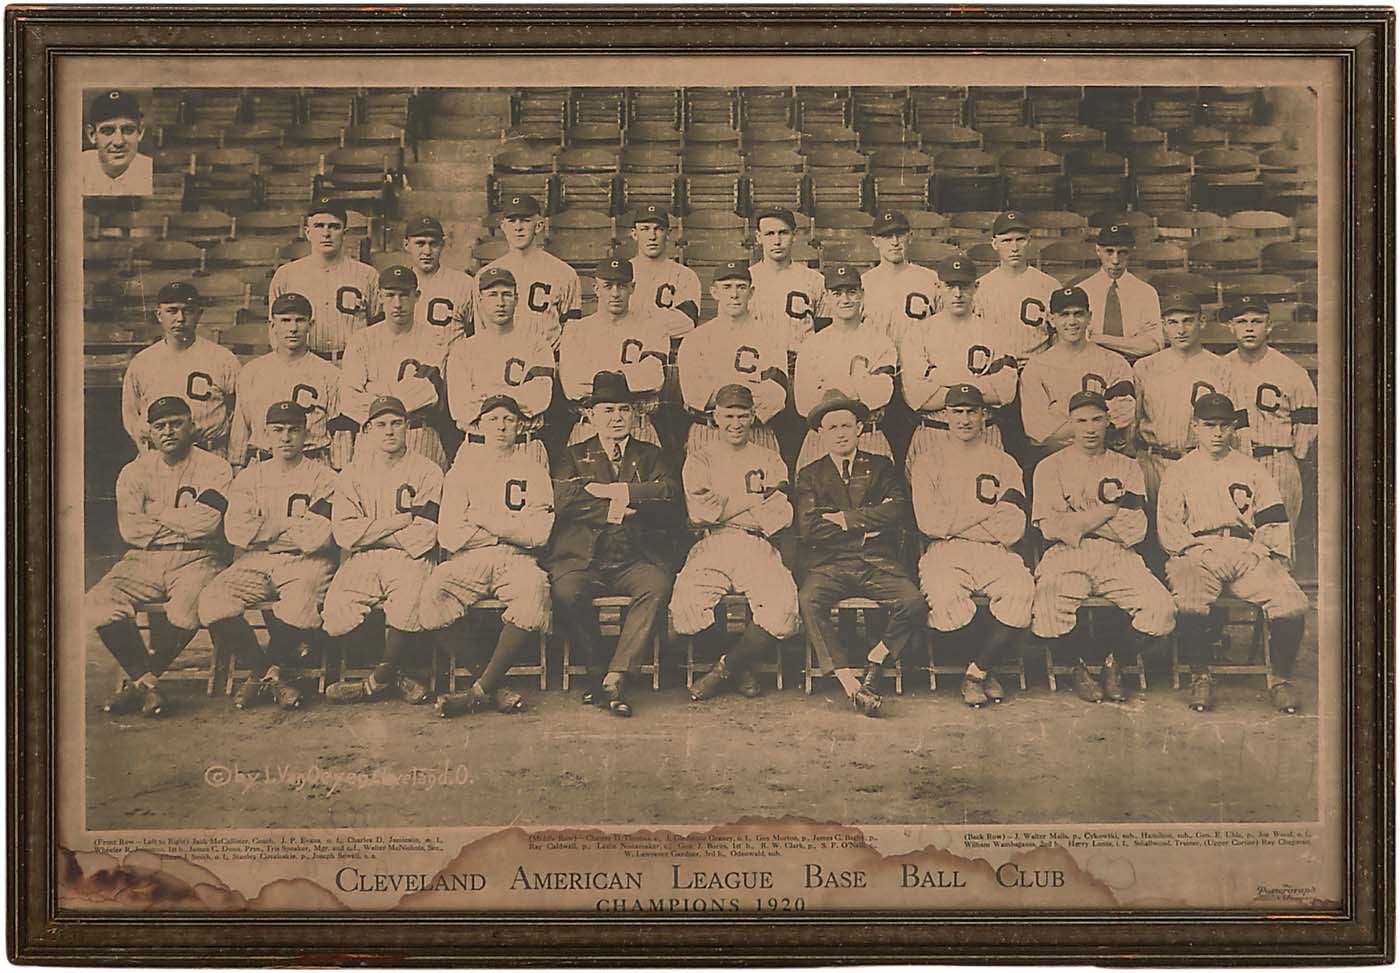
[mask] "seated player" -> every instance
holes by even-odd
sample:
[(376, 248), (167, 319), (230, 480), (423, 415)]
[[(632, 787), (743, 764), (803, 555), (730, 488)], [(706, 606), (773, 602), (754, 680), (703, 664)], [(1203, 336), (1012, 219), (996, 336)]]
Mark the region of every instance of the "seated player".
[[(242, 469), (230, 488), (224, 529), (229, 542), (242, 551), (233, 564), (207, 585), (199, 599), (200, 621), (208, 627), (216, 648), (228, 658), (246, 663), (250, 674), (234, 700), (240, 710), (273, 699), (284, 709), (295, 709), (303, 702), (300, 690), (282, 679), (282, 666), (293, 664), (296, 648), (310, 641), (321, 627), (320, 607), (337, 565), (330, 520), (336, 476), (328, 466), (305, 457), (303, 448), (307, 434), (306, 410), (286, 400), (268, 407), (265, 427), (273, 445), (273, 456)], [(276, 600), (267, 618), (269, 643), (264, 652), (243, 614), (264, 602)]]
[(534, 552), (546, 545), (553, 523), (553, 488), (548, 469), (533, 452), (516, 443), (523, 412), (514, 399), (504, 395), (487, 398), (477, 425), (486, 439), (483, 449), (461, 453), (444, 479), (438, 540), (447, 558), (434, 568), (423, 590), (419, 606), (419, 622), (447, 655), (465, 643), (467, 634), (463, 620), (469, 607), (486, 598), (497, 598), (505, 604), (501, 632), (488, 662), (466, 693), (440, 696), (435, 707), (439, 716), (448, 717), (479, 711), (492, 704), (501, 712), (517, 712), (526, 708), (522, 697), (502, 683), (514, 657), (550, 625), (550, 599), (547, 575), (539, 566)]
[(1169, 557), (1166, 566), (1167, 580), (1176, 601), (1179, 654), (1192, 668), (1191, 708), (1201, 713), (1213, 707), (1213, 679), (1208, 669), (1219, 632), (1211, 631), (1210, 610), (1223, 592), (1260, 606), (1268, 619), (1272, 670), (1268, 678), (1270, 698), (1280, 712), (1295, 713), (1301, 704), (1291, 680), (1304, 629), (1308, 598), (1289, 573), (1290, 523), (1276, 484), (1261, 464), (1230, 446), (1237, 417), (1234, 403), (1221, 394), (1206, 394), (1197, 400), (1193, 409), (1196, 447), (1166, 471), (1162, 481), (1158, 510), (1158, 536)]
[[(149, 717), (161, 716), (168, 707), (157, 681), (198, 630), (197, 602), (202, 589), (226, 564), (221, 528), (232, 474), (228, 462), (194, 445), (195, 428), (190, 407), (182, 398), (167, 396), (152, 402), (145, 415), (155, 448), (141, 453), (121, 470), (116, 483), (117, 522), (122, 538), (131, 548), (85, 596), (84, 616), (94, 624), (100, 640), (125, 671), (128, 680), (102, 708), (112, 714), (140, 712)], [(168, 626), (153, 627), (151, 652), (147, 650), (135, 621), (135, 607), (141, 604), (163, 600)]]
[(688, 457), (682, 472), (690, 523), (706, 532), (693, 548), (676, 580), (669, 611), (676, 633), (689, 636), (705, 630), (715, 621), (714, 608), (726, 593), (736, 592), (747, 597), (752, 618), (737, 642), (691, 690), (692, 701), (710, 699), (732, 684), (746, 697), (761, 694), (751, 666), (765, 656), (771, 656), (778, 641), (793, 636), (798, 626), (797, 589), (771, 538), (791, 525), (793, 510), (784, 491), (789, 483), (786, 465), (774, 450), (752, 443), (753, 399), (750, 387), (731, 383), (715, 395), (715, 420), (723, 439)]
[(432, 569), (431, 555), (435, 548), (443, 475), (437, 464), (406, 448), (407, 411), (400, 400), (387, 395), (372, 403), (363, 432), (377, 448), (353, 462), (341, 475), (332, 506), (332, 526), (335, 539), (346, 554), (330, 585), (322, 612), (325, 635), (336, 639), (356, 631), (373, 609), (381, 608), (386, 622), (382, 659), (367, 680), (341, 680), (325, 688), (330, 701), (344, 703), (383, 699), (395, 691), (414, 704), (427, 702), (429, 692), (421, 682), (401, 670), (412, 634), (421, 630), (418, 614), (418, 599)]
[[(1174, 610), (1171, 597), (1133, 548), (1146, 538), (1142, 469), (1131, 459), (1107, 449), (1108, 404), (1097, 392), (1079, 392), (1067, 404), (1074, 431), (1071, 444), (1043, 460), (1035, 470), (1033, 492), (1033, 520), (1049, 546), (1037, 567), (1031, 631), (1043, 639), (1063, 639), (1076, 629), (1078, 607), (1089, 597), (1103, 597), (1130, 615), (1135, 642), (1121, 648), (1129, 659), (1143, 652), (1148, 640), (1168, 635), (1173, 629)], [(1081, 656), (1072, 672), (1075, 691), (1085, 702), (1126, 701), (1114, 648), (1110, 645), (1104, 657), (1100, 681), (1093, 678)]]
[(989, 599), (984, 628), (972, 642), (979, 648), (966, 669), (961, 691), (965, 704), (974, 707), (1001, 702), (1005, 691), (991, 669), (1004, 660), (1017, 636), (1030, 626), (1035, 583), (1022, 558), (1010, 549), (1024, 534), (1028, 516), (1022, 470), (1008, 454), (984, 440), (986, 406), (980, 390), (971, 384), (949, 388), (944, 402), (953, 441), (936, 453), (925, 452), (915, 463), (911, 475), (914, 510), (918, 528), (930, 541), (919, 563), (920, 585), (930, 608), (930, 626), (948, 634), (969, 629), (978, 611), (972, 595), (983, 594)]
[[(907, 488), (889, 458), (857, 449), (857, 435), (868, 413), (864, 405), (832, 389), (809, 417), (809, 424), (822, 433), (828, 453), (799, 471), (796, 482), (796, 515), (806, 567), (798, 594), (802, 620), (824, 673), (834, 672), (856, 711), (871, 717), (878, 716), (884, 700), (876, 691), (881, 666), (897, 662), (915, 633), (925, 625), (928, 610), (923, 596), (909, 576), (900, 554), (902, 535), (912, 524), (912, 510)], [(884, 635), (863, 660), (840, 642), (830, 611), (846, 597), (864, 597), (876, 600), (889, 616)]]

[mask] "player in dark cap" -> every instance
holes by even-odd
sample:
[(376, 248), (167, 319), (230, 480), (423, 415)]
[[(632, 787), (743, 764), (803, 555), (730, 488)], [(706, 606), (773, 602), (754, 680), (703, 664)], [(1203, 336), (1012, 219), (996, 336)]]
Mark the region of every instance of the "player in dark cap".
[(637, 208), (632, 217), (631, 237), (636, 244), (637, 252), (631, 259), (634, 275), (635, 292), (639, 301), (663, 311), (673, 310), (681, 313), (690, 325), (669, 314), (662, 316), (673, 346), (699, 322), (701, 291), (699, 276), (694, 271), (669, 256), (667, 250), (671, 226), (671, 216), (664, 207), (654, 204), (646, 204)]
[(145, 131), (138, 100), (131, 93), (119, 90), (104, 90), (90, 100), (84, 133), (86, 138), (94, 147), (83, 152), (79, 163), (83, 195), (88, 196), (130, 196), (147, 197), (154, 194), (152, 158), (138, 152)]
[(865, 294), (864, 309), (866, 320), (884, 332), (898, 348), (908, 331), (918, 328), (942, 307), (943, 282), (936, 270), (916, 264), (909, 257), (911, 230), (908, 218), (899, 210), (887, 209), (876, 212), (872, 230), (872, 241), (879, 255), (879, 265), (863, 272), (862, 283)]
[(825, 312), (819, 307), (825, 285), (821, 273), (811, 267), (793, 261), (792, 253), (795, 242), (796, 220), (792, 212), (781, 208), (767, 208), (754, 215), (755, 232), (762, 251), (761, 259), (750, 266), (753, 290), (751, 312), (771, 326), (783, 329), (790, 353), (795, 355), (805, 337), (826, 323)]
[(996, 216), (992, 229), (992, 246), (1000, 258), (999, 266), (983, 275), (978, 282), (977, 304), (985, 327), (1000, 332), (1010, 344), (1008, 350), (1022, 365), (1032, 355), (1048, 346), (1050, 339), (1049, 322), (1046, 316), (1049, 296), (1061, 284), (1056, 279), (1030, 265), (1030, 225), (1021, 212), (1009, 211)]
[(434, 216), (424, 215), (410, 219), (405, 225), (403, 249), (408, 255), (417, 280), (419, 295), (416, 307), (415, 327), (428, 326), (438, 330), (442, 344), (449, 350), (452, 343), (472, 333), (472, 318), (473, 284), (471, 275), (463, 271), (444, 267), (441, 262), (446, 244), (446, 236), (443, 225)]
[(1095, 240), (1095, 250), (1101, 269), (1078, 284), (1088, 295), (1092, 314), (1087, 333), (1089, 340), (1117, 353), (1134, 359), (1158, 351), (1165, 343), (1162, 333), (1159, 297), (1155, 288), (1130, 272), (1129, 266), (1135, 245), (1135, 236), (1131, 227), (1125, 224), (1112, 223), (1101, 228)]
[[(571, 322), (581, 317), (581, 295), (578, 275), (570, 265), (544, 250), (545, 222), (541, 205), (535, 197), (525, 194), (511, 194), (502, 199), (500, 229), (509, 249), (499, 258), (486, 265), (482, 272), (498, 268), (510, 271), (516, 284), (519, 297), (516, 322), (521, 329), (538, 335), (553, 351), (557, 351), (563, 329)], [(480, 323), (482, 307), (479, 303), (473, 311), (473, 320)]]

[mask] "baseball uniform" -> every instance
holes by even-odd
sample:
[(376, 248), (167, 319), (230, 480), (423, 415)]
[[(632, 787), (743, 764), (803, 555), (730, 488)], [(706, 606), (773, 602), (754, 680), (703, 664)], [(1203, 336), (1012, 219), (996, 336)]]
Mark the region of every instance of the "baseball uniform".
[(451, 414), (456, 424), (468, 434), (468, 443), (484, 442), (475, 425), (483, 399), (496, 394), (509, 395), (517, 401), (529, 418), (521, 424), (521, 435), (533, 436), (540, 428), (553, 396), (554, 355), (550, 347), (538, 333), (523, 326), (518, 312), (514, 324), (507, 332), (490, 325), (480, 328), (470, 337), (457, 342), (449, 352), (447, 364), (447, 392)]
[(157, 398), (177, 395), (189, 402), (196, 431), (196, 444), (211, 452), (223, 453), (227, 448), (240, 364), (231, 351), (197, 335), (189, 348), (177, 350), (164, 338), (139, 352), (127, 366), (122, 385), (122, 418), (125, 429), (140, 449), (152, 448), (145, 411)]
[(1075, 349), (1062, 342), (1030, 358), (1020, 375), (1020, 405), (1025, 431), (1032, 444), (1053, 451), (1070, 442), (1068, 402), (1072, 396), (1083, 391), (1095, 392), (1103, 396), (1110, 406), (1109, 447), (1122, 450), (1131, 442), (1130, 434), (1136, 415), (1135, 389), (1130, 365), (1123, 356), (1088, 341)]
[(327, 262), (314, 253), (282, 265), (274, 273), (268, 292), (269, 306), (285, 293), (297, 293), (305, 296), (312, 304), (313, 312), (308, 338), (308, 348), (320, 355), (338, 359), (351, 335), (379, 317), (378, 271), (372, 266), (355, 259), (343, 251), (337, 259)]
[(440, 330), (444, 352), (453, 343), (473, 333), (473, 303), (475, 299), (475, 286), (473, 277), (465, 272), (440, 266), (435, 273), (428, 275), (415, 265), (414, 269), (420, 294), (415, 310), (415, 331), (425, 326)]
[(1226, 355), (1225, 360), (1232, 365), (1248, 412), (1253, 455), (1275, 481), (1281, 493), (1290, 524), (1298, 524), (1304, 491), (1297, 460), (1306, 458), (1317, 432), (1317, 390), (1303, 367), (1275, 348), (1268, 348), (1256, 362), (1246, 361), (1237, 350)]
[(113, 197), (122, 196), (149, 197), (154, 195), (154, 166), (152, 157), (136, 152), (126, 169), (116, 177), (109, 177), (102, 167), (97, 149), (92, 149), (81, 152), (79, 166), (83, 196), (104, 196)]
[[(788, 338), (781, 328), (769, 326), (751, 314), (740, 320), (717, 317), (701, 325), (683, 340), (676, 359), (683, 403), (696, 416), (709, 413), (714, 394), (723, 386), (732, 383), (750, 386), (761, 404), (752, 434), (754, 442), (778, 450), (777, 438), (766, 423), (781, 411), (787, 400), (788, 374), (787, 370)], [(691, 427), (686, 446), (687, 454), (716, 439), (718, 434), (707, 418)], [(765, 395), (784, 404), (768, 414), (761, 403)]]
[[(1125, 271), (1116, 282), (1103, 269), (1076, 284), (1090, 297), (1091, 319), (1087, 333), (1091, 340), (1106, 333), (1123, 337), (1150, 336), (1159, 350), (1166, 345), (1161, 323), (1162, 315), (1158, 292), (1149, 284), (1130, 272)], [(1105, 332), (1105, 312), (1114, 299), (1119, 304), (1116, 325), (1111, 319)]]
[[(819, 403), (826, 391), (834, 389), (862, 402), (873, 413), (864, 421), (857, 448), (892, 458), (890, 443), (878, 427), (881, 412), (892, 397), (898, 357), (895, 347), (887, 335), (869, 323), (869, 318), (858, 327), (850, 329), (837, 322), (812, 335), (800, 349), (794, 371), (793, 392), (796, 412), (805, 418)], [(819, 433), (809, 430), (803, 440), (795, 466), (800, 470), (825, 452)]]
[(1019, 275), (999, 266), (978, 279), (975, 305), (986, 325), (1000, 335), (1006, 351), (1023, 364), (1030, 356), (1046, 347), (1050, 341), (1048, 302), (1051, 292), (1060, 287), (1059, 281), (1029, 265)]
[[(664, 324), (648, 307), (639, 312), (631, 311), (618, 321), (600, 311), (571, 326), (561, 340), (559, 351), (560, 380), (564, 394), (571, 401), (578, 403), (591, 393), (593, 378), (600, 371), (620, 371), (626, 376), (629, 389), (638, 395), (633, 404), (634, 420), (631, 434), (643, 441), (660, 444), (650, 418), (658, 406), (660, 392), (665, 380), (664, 368), (669, 350), (669, 338)], [(586, 414), (576, 423), (566, 443), (571, 445), (591, 437), (595, 433)]]
[[(482, 269), (478, 276), (493, 268), (503, 268), (513, 274), (519, 298), (515, 319), (516, 329), (544, 340), (551, 352), (557, 350), (565, 325), (582, 316), (579, 277), (571, 266), (537, 245), (525, 251), (511, 250)], [(473, 320), (479, 321), (484, 319), (478, 306), (473, 309)]]
[(761, 260), (749, 266), (753, 287), (751, 314), (763, 321), (786, 324), (785, 350), (797, 351), (803, 340), (824, 322), (821, 318), (821, 302), (825, 289), (824, 279), (819, 270), (791, 261), (785, 268), (768, 260)]
[(885, 333), (896, 347), (900, 346), (908, 332), (918, 329), (942, 309), (944, 284), (936, 271), (910, 262), (899, 264), (882, 263), (862, 273), (865, 320)]
[[(393, 396), (400, 399), (409, 411), (406, 443), (409, 450), (420, 453), (446, 470), (448, 463), (438, 432), (431, 423), (445, 388), (443, 376), (447, 354), (447, 335), (442, 328), (416, 323), (407, 333), (396, 332), (387, 320), (354, 333), (347, 344), (341, 365), (340, 412), (361, 427), (365, 423), (371, 403), (380, 396)], [(359, 436), (355, 445), (355, 455), (375, 447)], [(420, 295), (418, 307), (424, 303)]]
[(328, 421), (341, 413), (340, 398), (341, 372), (335, 365), (309, 352), (292, 359), (274, 350), (244, 365), (237, 379), (235, 412), (231, 432), (229, 456), (238, 466), (247, 461), (250, 448), (258, 455), (269, 455), (272, 443), (265, 430), (265, 417), (269, 406), (280, 401), (293, 401), (307, 411), (307, 437), (304, 451), (310, 457), (329, 461), (333, 467), (340, 468), (350, 460), (348, 448), (343, 455), (334, 455), (331, 450), (332, 437), (327, 428)]
[(667, 339), (682, 338), (693, 328), (698, 317), (701, 300), (701, 287), (698, 275), (692, 270), (673, 259), (650, 260), (638, 254), (631, 259), (636, 297), (638, 301), (661, 310), (673, 310), (677, 313), (659, 316), (665, 326)]

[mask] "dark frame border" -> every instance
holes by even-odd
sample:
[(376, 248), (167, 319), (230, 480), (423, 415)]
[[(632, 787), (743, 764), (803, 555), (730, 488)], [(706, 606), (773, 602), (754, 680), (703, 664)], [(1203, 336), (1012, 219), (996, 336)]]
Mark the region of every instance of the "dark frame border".
[[(186, 12), (175, 8), (11, 7), (6, 12), (7, 224), (9, 454), (7, 463), (10, 677), (7, 951), (15, 963), (74, 965), (563, 965), (836, 964), (926, 961), (1216, 965), (1306, 965), (1393, 962), (1395, 955), (1394, 831), (1395, 363), (1395, 14), (1390, 8), (930, 8), (548, 8), (518, 9), (225, 7)], [(246, 915), (86, 916), (57, 911), (53, 846), (54, 737), (52, 616), (60, 603), (54, 580), (56, 354), (53, 340), (52, 85), (55, 59), (66, 54), (272, 54), (653, 53), (891, 53), (973, 50), (1002, 54), (1313, 54), (1343, 59), (1348, 150), (1343, 197), (1351, 231), (1344, 239), (1347, 466), (1344, 649), (1352, 662), (1343, 704), (1346, 757), (1347, 889), (1340, 913), (1306, 918), (1231, 912), (1137, 913), (862, 914), (713, 920), (641, 917), (602, 921), (592, 915), (303, 915), (249, 921)]]

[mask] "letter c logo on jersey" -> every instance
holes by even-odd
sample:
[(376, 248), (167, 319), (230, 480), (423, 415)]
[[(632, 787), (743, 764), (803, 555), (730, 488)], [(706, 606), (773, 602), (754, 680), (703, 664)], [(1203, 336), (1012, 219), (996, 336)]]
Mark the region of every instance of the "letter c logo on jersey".
[(1232, 483), (1229, 488), (1230, 496), (1240, 514), (1247, 514), (1251, 509), (1253, 497), (1252, 489), (1247, 484), (1239, 483)]
[(506, 482), (504, 493), (504, 503), (507, 508), (514, 511), (522, 510), (526, 504), (526, 481), (518, 479), (511, 479)]
[(296, 493), (289, 496), (287, 500), (286, 509), (286, 517), (296, 517), (306, 513), (310, 506), (311, 499), (309, 495), (300, 493)]
[(450, 323), (455, 307), (454, 302), (446, 298), (438, 297), (430, 299), (426, 307), (426, 319), (429, 324), (435, 326), (445, 326)]
[(911, 292), (906, 295), (904, 306), (904, 313), (907, 318), (915, 320), (925, 320), (932, 311), (932, 303), (926, 295), (916, 292)]
[(621, 345), (619, 360), (621, 364), (627, 365), (636, 363), (640, 357), (643, 346), (641, 342), (634, 338), (627, 338)]
[(530, 287), (527, 297), (527, 307), (536, 312), (546, 312), (549, 308), (549, 299), (552, 289), (551, 285), (545, 282), (535, 281)]
[(363, 296), (358, 288), (351, 286), (342, 286), (336, 291), (335, 304), (337, 310), (344, 314), (354, 315), (362, 311)]
[(189, 497), (192, 504), (198, 496), (197, 490), (192, 486), (188, 485), (181, 485), (176, 492), (174, 502), (174, 507), (180, 509), (182, 501), (185, 496)]
[(1103, 395), (1107, 388), (1107, 383), (1105, 378), (1095, 373), (1087, 373), (1082, 376), (1081, 385), (1082, 391)]
[(1046, 307), (1044, 303), (1038, 299), (1027, 297), (1021, 302), (1019, 316), (1022, 323), (1028, 327), (1037, 328), (1043, 324)]
[(1113, 477), (1108, 477), (1101, 480), (1098, 486), (1097, 495), (1099, 500), (1104, 503), (1111, 504), (1117, 503), (1125, 493), (1122, 481)]
[(405, 483), (400, 485), (395, 492), (395, 508), (398, 513), (411, 512), (412, 508), (411, 502), (416, 496), (416, 489), (410, 484)]
[(734, 370), (739, 373), (750, 374), (756, 372), (759, 356), (757, 349), (747, 346), (740, 346), (736, 351), (734, 361)]
[(671, 283), (667, 282), (660, 285), (657, 289), (655, 296), (655, 303), (658, 308), (664, 308), (669, 309), (674, 307), (674, 299), (676, 292), (675, 286)]
[(1202, 395), (1215, 393), (1216, 389), (1210, 383), (1202, 381), (1197, 381), (1193, 383), (1190, 401), (1193, 406)]
[(520, 386), (523, 382), (527, 364), (521, 359), (512, 356), (506, 360), (503, 371), (503, 378), (507, 385), (514, 387)]
[(1282, 390), (1270, 383), (1262, 383), (1256, 388), (1256, 406), (1261, 412), (1272, 413), (1278, 412), (1282, 404)]
[(765, 478), (763, 469), (753, 469), (746, 472), (744, 477), (745, 487), (745, 491), (750, 494), (763, 494), (765, 487)]
[(404, 379), (406, 372), (413, 370), (415, 371), (422, 367), (421, 363), (417, 360), (413, 358), (406, 358), (401, 361), (397, 373), (397, 379), (401, 381)]
[(870, 366), (869, 359), (863, 355), (856, 355), (851, 359), (849, 367), (849, 376), (855, 376), (870, 373)]
[(800, 319), (810, 316), (812, 312), (810, 301), (807, 295), (799, 291), (790, 291), (787, 295), (785, 305), (786, 314), (789, 318)]
[(311, 409), (319, 397), (318, 389), (304, 384), (297, 384), (292, 390), (290, 399), (304, 409)]
[(991, 350), (985, 346), (979, 345), (973, 345), (968, 348), (966, 359), (966, 366), (969, 373), (976, 375), (985, 374), (991, 362)]
[(999, 478), (991, 474), (980, 474), (976, 481), (976, 496), (981, 503), (994, 506), (998, 501), (1000, 494), (1000, 483)]
[(211, 389), (213, 385), (212, 377), (202, 371), (190, 372), (187, 378), (186, 393), (186, 398), (195, 401), (208, 401), (211, 397)]

